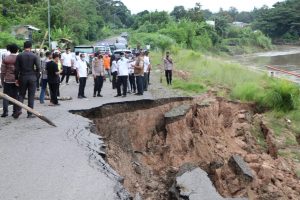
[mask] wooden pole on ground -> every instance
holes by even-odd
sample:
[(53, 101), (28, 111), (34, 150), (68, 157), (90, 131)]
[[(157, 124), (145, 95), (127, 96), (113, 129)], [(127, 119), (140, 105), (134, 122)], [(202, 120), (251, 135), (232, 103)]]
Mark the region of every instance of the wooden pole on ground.
[(1, 92), (0, 93), (0, 97), (2, 97), (2, 98), (7, 100), (13, 103), (22, 108), (23, 108), (29, 112), (33, 114), (50, 125), (56, 127), (56, 125), (46, 117), (39, 113), (34, 110), (26, 105), (7, 95)]

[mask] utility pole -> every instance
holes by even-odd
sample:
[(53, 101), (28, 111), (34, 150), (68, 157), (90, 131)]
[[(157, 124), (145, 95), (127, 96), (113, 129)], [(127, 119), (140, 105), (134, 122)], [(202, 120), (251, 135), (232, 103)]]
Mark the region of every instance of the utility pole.
[(52, 50), (51, 43), (51, 33), (50, 30), (51, 32), (50, 24), (51, 26), (50, 17), (50, 0), (48, 0), (48, 36), (49, 48), (50, 52)]

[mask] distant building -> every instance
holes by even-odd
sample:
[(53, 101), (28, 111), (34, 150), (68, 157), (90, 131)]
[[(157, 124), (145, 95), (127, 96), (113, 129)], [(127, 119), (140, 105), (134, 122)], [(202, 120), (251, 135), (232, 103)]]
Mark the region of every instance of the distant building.
[(235, 21), (235, 22), (232, 23), (232, 25), (236, 27), (243, 28), (249, 26), (249, 24), (247, 23)]
[(12, 29), (12, 35), (19, 39), (28, 40), (32, 41), (32, 32), (35, 31), (39, 31), (41, 30), (33, 26), (29, 25), (19, 25), (21, 26), (17, 26)]
[(211, 26), (215, 27), (215, 21), (207, 20), (206, 23)]

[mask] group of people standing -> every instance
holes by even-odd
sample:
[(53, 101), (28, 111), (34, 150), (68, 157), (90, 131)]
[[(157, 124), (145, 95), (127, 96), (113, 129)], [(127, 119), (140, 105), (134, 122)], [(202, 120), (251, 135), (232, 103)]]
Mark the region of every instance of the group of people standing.
[[(28, 106), (33, 108), (34, 104), (34, 97), (35, 97), (37, 77), (39, 76), (40, 70), (40, 60), (38, 56), (31, 52), (32, 44), (28, 40), (24, 44), (24, 51), (18, 55), (19, 47), (15, 44), (8, 45), (8, 49), (11, 53), (5, 57), (2, 62), (1, 69), (1, 81), (4, 87), (4, 93), (23, 103), (25, 98), (26, 93), (28, 92)], [(9, 102), (5, 99), (3, 99), (3, 113), (0, 117), (8, 117), (8, 108)], [(12, 117), (17, 118), (22, 114), (21, 108), (14, 104), (13, 107), (13, 112)], [(32, 113), (28, 112), (27, 115), (28, 118), (33, 118)]]
[[(118, 96), (126, 97), (127, 93), (135, 93), (135, 95), (143, 95), (144, 91), (147, 91), (148, 89), (151, 66), (149, 55), (148, 51), (140, 51), (134, 55), (129, 55), (125, 53), (121, 53), (119, 58), (113, 57), (112, 60), (112, 74), (114, 75), (113, 82), (113, 88), (116, 87), (117, 89), (117, 95), (114, 97), (120, 97)], [(121, 89), (122, 86), (122, 91)]]
[[(55, 106), (59, 105), (58, 98), (60, 94), (59, 88), (65, 77), (67, 86), (69, 83), (70, 74), (75, 71), (76, 82), (79, 84), (78, 93), (78, 99), (88, 98), (85, 95), (85, 87), (90, 70), (94, 80), (93, 97), (102, 97), (101, 91), (107, 75), (112, 84), (112, 88), (117, 90), (116, 97), (126, 97), (128, 93), (133, 93), (136, 95), (143, 95), (148, 89), (151, 68), (151, 64), (148, 51), (139, 50), (135, 55), (122, 53), (118, 56), (114, 55), (103, 54), (96, 52), (91, 64), (91, 71), (86, 58), (86, 54), (76, 52), (74, 57), (68, 47), (64, 53), (47, 51), (38, 56), (31, 51), (32, 46), (31, 42), (27, 41), (24, 44), (24, 51), (18, 54), (19, 47), (15, 44), (9, 45), (8, 49), (11, 53), (3, 59), (1, 67), (1, 82), (4, 88), (3, 92), (13, 98), (23, 103), (26, 93), (28, 93), (28, 106), (33, 109), (35, 94), (39, 84), (41, 87), (39, 98), (41, 104), (45, 103), (44, 102), (48, 87), (50, 92), (50, 102), (49, 106)], [(172, 74), (173, 62), (168, 52), (164, 61), (165, 73), (168, 84), (172, 84)], [(3, 113), (1, 117), (8, 117), (8, 108), (9, 102), (3, 99)], [(22, 112), (20, 107), (13, 105), (13, 117), (18, 118)], [(32, 114), (28, 112), (26, 117), (33, 118)], [(63, 76), (60, 78), (60, 73)]]

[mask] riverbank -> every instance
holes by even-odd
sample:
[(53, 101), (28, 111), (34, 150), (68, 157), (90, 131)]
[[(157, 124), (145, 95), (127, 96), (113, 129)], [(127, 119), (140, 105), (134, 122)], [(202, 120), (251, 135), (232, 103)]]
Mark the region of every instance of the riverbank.
[[(268, 72), (257, 70), (251, 67), (244, 67), (235, 61), (230, 61), (228, 57), (224, 58), (207, 56), (201, 53), (188, 50), (182, 50), (177, 54), (172, 56), (174, 60), (176, 70), (172, 88), (176, 90), (180, 90), (183, 94), (192, 96), (202, 94), (207, 92), (216, 94), (218, 96), (233, 100), (238, 100), (242, 102), (254, 102), (259, 110), (264, 113), (266, 118), (271, 124), (274, 129), (280, 150), (286, 156), (300, 163), (300, 154), (296, 150), (289, 154), (285, 149), (291, 146), (299, 148), (297, 141), (300, 136), (300, 127), (299, 86), (284, 80), (269, 77)], [(161, 54), (155, 52), (153, 55), (155, 64), (161, 63)]]

